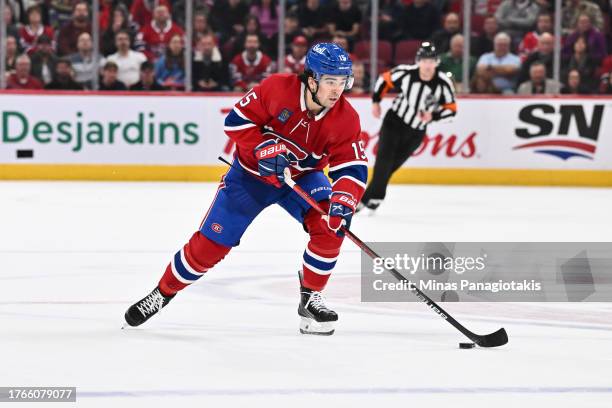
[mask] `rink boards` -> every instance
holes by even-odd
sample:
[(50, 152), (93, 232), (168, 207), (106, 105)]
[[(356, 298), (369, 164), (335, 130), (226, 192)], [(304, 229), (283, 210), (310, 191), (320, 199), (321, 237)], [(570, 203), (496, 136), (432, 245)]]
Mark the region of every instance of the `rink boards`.
[[(216, 181), (227, 168), (218, 161), (218, 156), (231, 157), (234, 147), (223, 131), (224, 118), (241, 95), (235, 94), (199, 94), (61, 93), (45, 94), (5, 92), (1, 95), (0, 114), (0, 179), (109, 180), (155, 180)], [(612, 98), (515, 98), (468, 97), (458, 99), (458, 116), (451, 121), (430, 126), (425, 140), (406, 164), (394, 175), (393, 182), (400, 183), (560, 185), (612, 186), (612, 120), (610, 116)], [(370, 99), (352, 96), (349, 101), (360, 114), (363, 140), (370, 162), (374, 162), (381, 120), (372, 117)], [(391, 105), (389, 97), (383, 104), (384, 109)]]

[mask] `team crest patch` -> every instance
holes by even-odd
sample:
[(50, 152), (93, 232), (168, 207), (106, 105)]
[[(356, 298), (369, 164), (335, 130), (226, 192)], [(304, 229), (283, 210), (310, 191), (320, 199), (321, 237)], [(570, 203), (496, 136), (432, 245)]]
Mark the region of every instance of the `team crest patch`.
[(286, 108), (281, 111), (277, 118), (280, 122), (285, 123), (286, 123), (289, 118), (292, 114), (293, 113)]
[(220, 224), (216, 223), (213, 223), (211, 226), (211, 228), (214, 232), (219, 233), (221, 233), (223, 229), (223, 228)]

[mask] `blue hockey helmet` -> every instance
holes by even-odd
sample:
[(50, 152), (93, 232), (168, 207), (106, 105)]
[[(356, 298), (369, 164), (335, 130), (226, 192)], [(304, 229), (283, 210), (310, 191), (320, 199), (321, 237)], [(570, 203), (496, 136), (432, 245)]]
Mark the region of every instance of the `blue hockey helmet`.
[(351, 89), (353, 82), (352, 62), (348, 54), (343, 48), (336, 44), (332, 43), (319, 43), (310, 48), (307, 54), (305, 64), (305, 72), (310, 75), (318, 82), (323, 75), (345, 76), (347, 78), (345, 90)]

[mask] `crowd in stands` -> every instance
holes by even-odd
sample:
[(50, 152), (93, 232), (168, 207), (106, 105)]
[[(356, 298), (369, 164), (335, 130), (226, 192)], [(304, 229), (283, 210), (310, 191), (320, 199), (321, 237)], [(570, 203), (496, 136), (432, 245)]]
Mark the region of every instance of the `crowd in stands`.
[[(193, 38), (185, 38), (186, 0), (100, 0), (98, 60), (94, 61), (91, 0), (7, 0), (3, 16), (7, 26), (5, 66), (7, 89), (91, 90), (96, 79), (100, 90), (160, 91), (185, 89), (185, 41), (191, 42), (191, 88), (195, 91), (245, 91), (277, 70), (280, 14), (278, 0), (193, 0)], [(472, 0), (469, 75), (471, 93), (520, 94), (612, 94), (612, 42), (610, 36), (610, 0), (563, 0), (562, 17), (561, 83), (553, 81), (554, 49), (554, 0)], [(462, 88), (464, 47), (462, 5), (461, 0), (380, 0), (378, 18), (379, 43), (377, 68), (380, 73), (395, 64), (411, 64), (421, 41), (432, 40), (440, 53), (440, 69), (448, 72), (458, 87)], [(370, 86), (370, 0), (288, 0), (284, 19), (285, 47), (284, 72), (303, 71), (307, 48), (318, 41), (333, 41), (347, 48), (354, 62), (355, 85), (351, 93), (366, 94)]]

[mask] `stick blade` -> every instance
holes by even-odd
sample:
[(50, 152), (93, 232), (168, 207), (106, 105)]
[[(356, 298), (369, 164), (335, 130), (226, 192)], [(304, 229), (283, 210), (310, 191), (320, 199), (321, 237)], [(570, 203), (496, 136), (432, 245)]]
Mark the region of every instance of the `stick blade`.
[(504, 345), (508, 343), (508, 338), (507, 333), (503, 327), (497, 331), (493, 333), (487, 335), (481, 336), (477, 336), (471, 339), (479, 346), (489, 348), (492, 347), (498, 347)]

